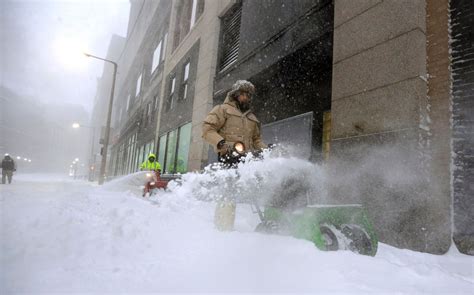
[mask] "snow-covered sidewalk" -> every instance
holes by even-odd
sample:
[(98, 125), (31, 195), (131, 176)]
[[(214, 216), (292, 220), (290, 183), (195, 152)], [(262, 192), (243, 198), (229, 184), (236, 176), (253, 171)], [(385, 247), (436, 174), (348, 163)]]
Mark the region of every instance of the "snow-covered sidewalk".
[(266, 235), (252, 232), (259, 220), (246, 205), (238, 205), (236, 231), (223, 233), (215, 230), (213, 224), (214, 203), (197, 200), (185, 189), (159, 195), (150, 202), (139, 197), (126, 178), (101, 187), (86, 182), (46, 176), (17, 176), (13, 184), (0, 186), (1, 224), (1, 294), (28, 292), (34, 293), (71, 292), (117, 293), (158, 292), (183, 292), (256, 293), (260, 292), (355, 293), (425, 293), (474, 294), (474, 257), (461, 254), (453, 247), (448, 254), (439, 256), (399, 249), (380, 243), (376, 257), (361, 256), (347, 251), (321, 252), (307, 241), (284, 236)]

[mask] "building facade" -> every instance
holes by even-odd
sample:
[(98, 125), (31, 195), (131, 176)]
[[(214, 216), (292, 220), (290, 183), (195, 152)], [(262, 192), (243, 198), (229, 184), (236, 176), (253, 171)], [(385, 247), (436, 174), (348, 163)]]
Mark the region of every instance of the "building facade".
[(108, 175), (121, 175), (134, 172), (150, 152), (156, 153), (165, 173), (174, 173), (200, 170), (212, 160), (212, 148), (201, 139), (201, 123), (213, 106), (222, 102), (235, 80), (246, 79), (256, 84), (257, 92), (253, 100), (257, 116), (265, 126), (311, 113), (310, 136), (311, 161), (326, 163), (330, 177), (328, 185), (332, 203), (363, 203), (374, 222), (381, 241), (400, 247), (435, 253), (445, 253), (451, 245), (453, 233), (457, 247), (465, 253), (472, 253), (474, 247), (472, 185), (472, 132), (473, 112), (466, 112), (472, 105), (472, 31), (472, 5), (462, 0), (383, 1), (379, 0), (261, 0), (199, 0), (143, 1), (133, 0), (125, 46), (119, 60), (119, 74), (114, 112), (114, 132)]

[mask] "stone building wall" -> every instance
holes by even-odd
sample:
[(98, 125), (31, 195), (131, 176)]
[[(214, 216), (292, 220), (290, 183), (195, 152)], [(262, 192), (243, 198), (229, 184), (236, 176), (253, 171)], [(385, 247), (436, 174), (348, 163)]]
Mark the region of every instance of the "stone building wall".
[[(451, 244), (450, 227), (449, 158), (449, 93), (446, 87), (435, 87), (442, 82), (444, 86), (449, 85), (449, 73), (442, 67), (449, 64), (447, 52), (447, 1), (390, 1), (368, 0), (360, 1), (336, 0), (335, 5), (332, 104), (331, 172), (334, 176), (332, 192), (335, 198), (343, 202), (354, 201), (363, 203), (374, 221), (380, 240), (399, 247), (435, 253), (445, 253)], [(443, 74), (433, 80), (427, 76), (428, 72)], [(445, 42), (440, 46), (429, 46), (438, 42)]]

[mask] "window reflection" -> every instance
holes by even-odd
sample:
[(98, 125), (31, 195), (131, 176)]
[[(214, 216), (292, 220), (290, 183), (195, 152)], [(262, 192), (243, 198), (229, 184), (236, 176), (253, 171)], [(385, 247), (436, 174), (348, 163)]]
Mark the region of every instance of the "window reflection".
[(160, 137), (158, 155), (158, 159), (162, 166), (164, 173), (186, 173), (188, 170), (188, 156), (190, 148), (191, 136), (191, 123), (188, 123)]

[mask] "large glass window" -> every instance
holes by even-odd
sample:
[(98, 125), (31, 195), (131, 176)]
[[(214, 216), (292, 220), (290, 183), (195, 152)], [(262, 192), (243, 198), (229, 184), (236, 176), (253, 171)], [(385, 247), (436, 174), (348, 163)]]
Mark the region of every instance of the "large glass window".
[(192, 3), (192, 8), (190, 24), (190, 28), (192, 28), (196, 20), (197, 8), (197, 2), (198, 2), (197, 0), (193, 0)]
[(136, 89), (136, 98), (140, 93), (141, 89), (142, 75), (141, 73), (137, 80)]
[(124, 142), (121, 146), (120, 151), (120, 157), (121, 155), (120, 162), (120, 174), (123, 175), (124, 173), (125, 164), (124, 163), (125, 159), (124, 158), (125, 148), (125, 144)]
[(179, 135), (178, 149), (177, 162), (176, 172), (184, 173), (187, 172), (188, 168), (188, 158), (190, 145), (191, 135), (191, 127), (192, 127), (191, 123), (187, 123), (189, 124), (184, 125), (180, 128)]
[(166, 33), (163, 38), (162, 40), (163, 40), (162, 56), (161, 59), (164, 60), (166, 56), (166, 52), (167, 42), (168, 33)]
[[(138, 147), (138, 143), (136, 140), (135, 147), (136, 145), (135, 150), (135, 160), (136, 166), (139, 171), (141, 163), (140, 152), (140, 147)], [(138, 139), (138, 136), (137, 137)]]
[(152, 69), (152, 73), (154, 72), (160, 63), (161, 59), (162, 42), (161, 39), (157, 46), (154, 52), (153, 56)]
[(120, 171), (121, 151), (121, 147), (120, 145), (117, 151), (117, 162), (116, 171), (117, 171), (116, 175), (120, 175)]
[(132, 167), (131, 171), (133, 172), (137, 171), (138, 166), (136, 164), (136, 142), (137, 134), (134, 134), (132, 140)]
[(164, 169), (164, 162), (166, 149), (167, 135), (165, 134), (159, 138), (159, 142), (158, 159), (159, 163), (162, 165), (162, 169)]
[(144, 146), (142, 146), (139, 149), (139, 151), (138, 160), (140, 166), (142, 164), (144, 160), (143, 161)]
[(174, 76), (171, 80), (171, 82), (170, 95), (172, 95), (174, 93), (175, 89), (175, 80), (176, 80)]
[(186, 99), (187, 98), (188, 88), (189, 70), (190, 66), (190, 62), (188, 61), (184, 66), (183, 76), (182, 91), (182, 99)]
[[(192, 126), (190, 122), (160, 137), (158, 156), (158, 159), (163, 169), (167, 173), (184, 173), (188, 171), (188, 158), (190, 146), (191, 138), (191, 130)], [(178, 148), (177, 153), (176, 148)]]
[(174, 107), (174, 97), (175, 87), (176, 79), (175, 77), (171, 77), (170, 80), (170, 91), (168, 97), (166, 109), (168, 111)]
[(145, 159), (148, 159), (149, 152), (150, 146), (149, 148), (149, 143), (147, 143), (143, 146), (145, 146), (144, 155), (145, 155)]
[(149, 157), (147, 156), (151, 153), (155, 153), (154, 150), (154, 144), (153, 140), (151, 141), (149, 141), (146, 145), (146, 156)]
[(189, 71), (190, 63), (189, 61), (185, 64), (184, 69), (184, 74), (183, 81), (187, 81), (189, 77)]
[(174, 43), (173, 50), (178, 46), (194, 25), (196, 21), (202, 14), (204, 10), (204, 0), (182, 0), (178, 2), (178, 10), (176, 22), (176, 27), (174, 39)]
[(152, 104), (151, 102), (147, 104), (146, 111), (146, 120), (147, 124), (146, 125), (150, 124), (152, 121), (153, 120), (152, 115)]
[(176, 154), (177, 134), (177, 130), (176, 130), (169, 132), (168, 137), (167, 149), (166, 156), (165, 171), (168, 173), (174, 173), (175, 171), (175, 160)]
[(128, 140), (127, 153), (127, 175), (133, 169), (132, 166), (132, 142), (133, 138), (131, 137), (130, 136)]
[(127, 97), (126, 109), (128, 112), (130, 105), (130, 93)]
[(157, 93), (156, 96), (154, 98), (154, 110), (157, 110), (159, 101), (159, 96)]

